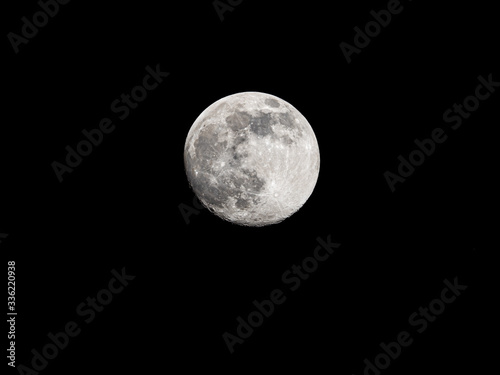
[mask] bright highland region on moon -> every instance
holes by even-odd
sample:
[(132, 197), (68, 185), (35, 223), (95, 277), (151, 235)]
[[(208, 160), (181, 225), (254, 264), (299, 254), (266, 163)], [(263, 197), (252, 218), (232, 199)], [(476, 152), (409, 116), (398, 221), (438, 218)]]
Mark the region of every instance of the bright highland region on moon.
[(291, 105), (278, 97), (258, 92), (244, 92), (225, 97), (212, 104), (196, 119), (189, 132), (185, 143), (184, 158), (187, 177), (192, 188), (199, 199), (209, 210), (226, 220), (240, 225), (255, 226), (263, 226), (280, 222), (294, 213), (307, 201), (315, 186), (318, 176), (320, 163), (319, 148), (314, 132), (305, 117)]

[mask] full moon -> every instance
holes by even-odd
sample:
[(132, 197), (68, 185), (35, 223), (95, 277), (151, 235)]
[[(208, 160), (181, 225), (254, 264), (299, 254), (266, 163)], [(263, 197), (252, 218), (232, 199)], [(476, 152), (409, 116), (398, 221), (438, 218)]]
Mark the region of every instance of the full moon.
[(242, 92), (222, 98), (211, 105), (202, 112), (192, 125), (186, 139), (184, 151), (184, 164), (189, 183), (198, 198), (205, 207), (223, 219), (239, 225), (252, 226), (263, 226), (281, 222), (302, 207), (314, 190), (319, 173), (320, 159), (318, 143), (313, 130), (304, 116), (294, 107), (282, 99), (272, 95), (258, 92)]

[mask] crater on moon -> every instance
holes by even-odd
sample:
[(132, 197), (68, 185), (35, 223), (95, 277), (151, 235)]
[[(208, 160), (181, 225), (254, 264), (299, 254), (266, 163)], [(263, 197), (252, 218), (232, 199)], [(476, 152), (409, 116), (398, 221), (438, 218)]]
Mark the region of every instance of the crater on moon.
[(194, 122), (187, 136), (184, 153), (184, 160), (187, 177), (192, 188), (203, 205), (220, 217), (236, 224), (252, 226), (262, 226), (280, 222), (294, 213), (305, 203), (313, 191), (318, 177), (320, 161), (319, 149), (314, 132), (304, 116), (289, 103), (273, 95), (256, 92), (244, 92), (225, 97), (210, 105)]

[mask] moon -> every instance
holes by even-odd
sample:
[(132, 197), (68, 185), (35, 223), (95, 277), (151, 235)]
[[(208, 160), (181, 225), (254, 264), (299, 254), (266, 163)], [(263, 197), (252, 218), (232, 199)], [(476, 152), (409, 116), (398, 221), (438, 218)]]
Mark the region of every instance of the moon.
[(312, 128), (304, 116), (294, 107), (282, 99), (269, 94), (257, 92), (243, 92), (224, 97), (211, 105), (200, 114), (191, 127), (186, 138), (184, 153), (184, 165), (189, 184), (202, 204), (212, 212), (223, 219), (239, 225), (250, 226), (264, 226), (279, 223), (290, 216), (302, 207), (314, 190), (319, 175), (320, 157), (318, 143)]

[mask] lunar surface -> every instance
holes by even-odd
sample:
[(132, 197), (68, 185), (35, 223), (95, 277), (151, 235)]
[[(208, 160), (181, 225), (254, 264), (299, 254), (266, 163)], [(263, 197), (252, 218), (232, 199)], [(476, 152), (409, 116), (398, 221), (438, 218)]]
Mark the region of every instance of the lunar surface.
[(225, 97), (210, 105), (194, 122), (187, 136), (184, 153), (184, 162), (188, 180), (196, 195), (205, 207), (223, 219), (240, 225), (253, 226), (264, 226), (280, 222), (294, 213), (307, 201), (315, 186), (319, 173), (320, 159), (318, 143), (312, 128), (304, 116), (290, 104), (276, 96), (257, 92), (244, 92)]

